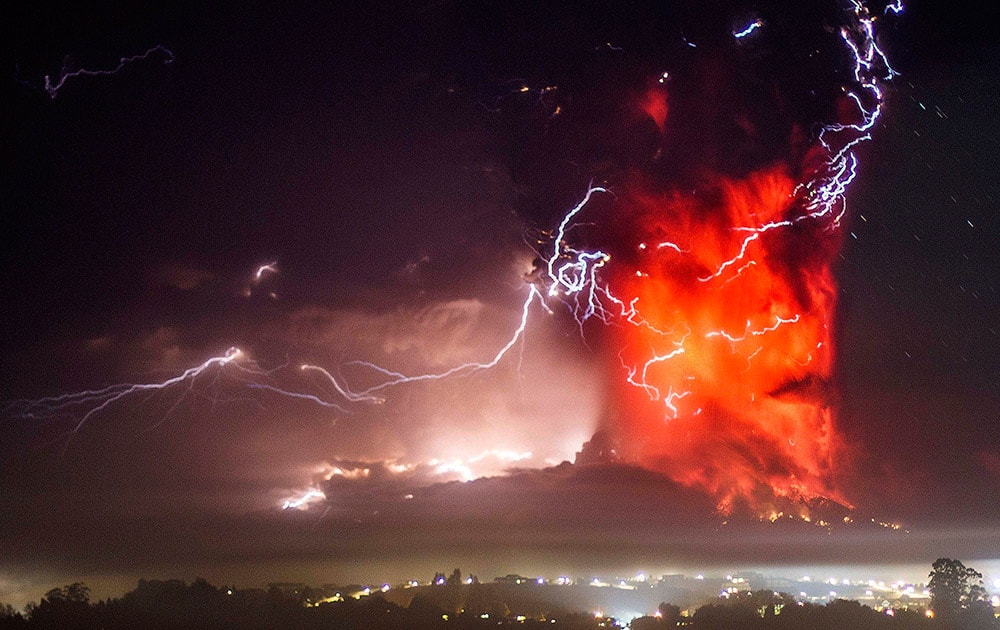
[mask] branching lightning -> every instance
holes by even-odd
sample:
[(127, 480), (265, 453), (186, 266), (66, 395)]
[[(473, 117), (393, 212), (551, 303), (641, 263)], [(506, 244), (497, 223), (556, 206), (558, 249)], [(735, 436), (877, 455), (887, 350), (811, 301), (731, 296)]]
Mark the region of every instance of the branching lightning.
[(170, 378), (153, 383), (122, 383), (96, 389), (31, 400), (12, 401), (5, 406), (5, 413), (11, 413), (26, 419), (46, 420), (69, 417), (72, 421), (68, 434), (78, 433), (93, 418), (119, 404), (148, 401), (150, 397), (160, 394), (172, 396), (169, 408), (163, 416), (168, 416), (191, 398), (215, 402), (232, 400), (223, 390), (230, 391), (232, 385), (259, 391), (269, 391), (283, 396), (307, 401), (343, 413), (345, 408), (320, 396), (282, 387), (277, 384), (277, 370), (267, 371), (261, 368), (240, 349), (233, 346), (222, 355), (213, 357)]
[[(399, 385), (427, 381), (440, 380), (459, 375), (492, 368), (499, 364), (507, 354), (522, 339), (528, 323), (532, 304), (538, 301), (543, 309), (549, 310), (542, 294), (535, 285), (529, 285), (528, 294), (522, 306), (520, 321), (508, 341), (496, 353), (491, 359), (483, 362), (474, 362), (461, 364), (444, 371), (411, 375), (407, 375), (387, 369), (366, 361), (353, 361), (352, 365), (364, 367), (388, 379), (358, 392), (352, 392), (349, 388), (341, 386), (329, 373), (323, 371), (337, 390), (343, 392), (349, 399), (375, 401), (381, 400), (373, 395), (377, 392)], [(303, 366), (303, 369), (320, 369), (313, 366)]]
[(64, 67), (55, 79), (49, 75), (45, 76), (44, 88), (51, 99), (55, 99), (68, 80), (83, 77), (113, 76), (119, 73), (127, 66), (136, 62), (148, 60), (158, 55), (162, 57), (162, 64), (172, 64), (175, 59), (174, 53), (162, 45), (157, 45), (138, 55), (120, 58), (118, 65), (114, 68), (105, 70), (94, 70), (82, 69), (70, 71)]
[[(91, 418), (119, 402), (143, 394), (153, 393), (185, 385), (175, 406), (187, 396), (196, 394), (199, 390), (194, 389), (201, 376), (215, 367), (222, 368), (239, 360), (244, 354), (237, 348), (233, 347), (221, 356), (210, 358), (198, 366), (187, 369), (179, 375), (161, 382), (145, 384), (116, 384), (101, 389), (85, 391), (27, 401), (16, 401), (7, 406), (17, 409), (20, 416), (28, 418), (39, 417), (46, 418), (63, 414), (72, 414), (75, 410), (82, 409), (82, 414), (73, 427), (72, 432), (78, 432)], [(264, 375), (255, 367), (245, 368), (236, 364), (241, 374), (254, 377)]]

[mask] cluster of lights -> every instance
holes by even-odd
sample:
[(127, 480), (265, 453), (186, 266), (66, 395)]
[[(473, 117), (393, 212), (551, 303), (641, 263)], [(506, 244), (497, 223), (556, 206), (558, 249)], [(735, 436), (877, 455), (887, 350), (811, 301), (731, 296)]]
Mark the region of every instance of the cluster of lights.
[[(922, 608), (930, 597), (930, 591), (903, 580), (897, 580), (891, 584), (873, 579), (863, 580), (831, 577), (821, 582), (831, 587), (861, 588), (868, 587), (862, 599), (874, 599), (876, 591), (891, 599), (904, 596)], [(596, 577), (581, 583), (596, 587), (635, 590), (638, 584), (653, 586), (658, 581), (641, 572), (628, 579), (616, 578), (609, 582)], [(751, 591), (751, 586), (747, 577), (728, 573), (724, 577), (723, 588), (718, 595), (723, 598), (730, 598)], [(570, 586), (577, 583), (567, 576), (563, 575), (551, 581), (543, 577), (510, 579), (517, 584), (541, 586), (547, 585)], [(831, 601), (841, 596), (841, 591), (830, 589), (821, 596), (810, 596), (805, 590), (799, 593), (799, 600)], [(355, 599), (369, 596), (376, 591), (386, 593), (393, 587), (388, 583), (383, 583), (378, 590), (367, 586), (346, 596)], [(338, 592), (333, 596), (318, 601), (313, 604), (344, 601), (345, 597)], [(443, 586), (447, 584), (447, 579), (440, 575), (425, 585), (434, 586)], [(401, 586), (408, 589), (420, 587), (421, 583), (416, 580), (409, 580)], [(614, 621), (601, 610), (595, 610), (594, 618)], [(893, 607), (878, 608), (888, 615), (895, 615)], [(814, 581), (811, 576), (801, 576), (799, 582), (810, 583)], [(522, 623), (528, 619), (526, 615), (517, 615), (514, 620)], [(991, 603), (995, 606), (1000, 606), (997, 596), (992, 596)], [(470, 576), (463, 581), (467, 586), (473, 584), (474, 580)], [(694, 580), (705, 580), (704, 575), (698, 573)], [(479, 618), (490, 619), (489, 613), (481, 613)], [(775, 605), (774, 614), (780, 614), (780, 605)], [(992, 583), (996, 587), (1000, 587), (1000, 578)], [(653, 617), (662, 617), (661, 613), (655, 611)], [(765, 610), (761, 608), (760, 613), (765, 614)]]

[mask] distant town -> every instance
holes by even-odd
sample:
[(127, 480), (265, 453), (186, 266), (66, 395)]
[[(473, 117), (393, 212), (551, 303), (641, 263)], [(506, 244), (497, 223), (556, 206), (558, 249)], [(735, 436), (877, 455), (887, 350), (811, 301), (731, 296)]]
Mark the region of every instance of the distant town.
[(259, 588), (215, 586), (200, 578), (189, 584), (181, 580), (140, 580), (136, 589), (116, 598), (93, 602), (86, 584), (76, 583), (50, 590), (39, 602), (19, 611), (8, 605), (0, 605), (0, 628), (262, 628), (491, 628), (499, 626), (575, 628), (629, 628), (636, 630), (679, 627), (696, 629), (737, 628), (948, 628), (976, 630), (1000, 627), (1000, 578), (985, 584), (980, 573), (956, 560), (943, 558), (934, 563), (927, 583), (803, 576), (797, 579), (775, 578), (754, 571), (724, 575), (696, 574), (635, 575), (624, 577), (531, 576), (511, 574), (484, 580), (456, 569), (397, 584), (382, 583), (310, 586), (303, 583), (275, 582)]
[[(528, 576), (513, 574), (492, 578), (492, 584), (518, 587), (546, 602), (556, 602), (569, 609), (584, 609), (598, 616), (612, 617), (624, 623), (645, 615), (655, 615), (659, 603), (668, 602), (679, 607), (681, 616), (692, 617), (699, 607), (718, 599), (738, 599), (757, 591), (769, 591), (791, 595), (797, 603), (822, 605), (839, 600), (856, 601), (878, 612), (891, 616), (900, 611), (915, 611), (925, 615), (930, 609), (931, 592), (925, 582), (912, 583), (901, 580), (889, 583), (882, 580), (803, 576), (798, 579), (770, 577), (758, 572), (746, 571), (722, 576), (709, 574), (668, 574), (652, 576), (641, 573), (626, 577)], [(429, 581), (412, 580), (401, 584), (355, 585), (345, 587), (326, 585), (316, 589), (297, 583), (272, 583), (268, 589), (278, 589), (287, 595), (301, 596), (312, 605), (369, 597), (378, 594), (397, 605), (408, 606), (416, 596), (432, 596), (437, 587), (461, 584), (469, 586), (483, 584), (477, 575), (464, 575), (457, 569), (449, 575), (438, 573)], [(991, 594), (990, 604), (1000, 610), (1000, 594)], [(1000, 593), (1000, 578), (992, 589)], [(532, 618), (538, 618), (537, 611), (527, 610), (520, 611), (536, 613)]]

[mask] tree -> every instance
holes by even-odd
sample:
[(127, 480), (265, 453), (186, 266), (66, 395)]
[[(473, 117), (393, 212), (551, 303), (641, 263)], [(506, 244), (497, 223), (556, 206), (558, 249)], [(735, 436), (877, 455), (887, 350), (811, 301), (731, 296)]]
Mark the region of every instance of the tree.
[(12, 605), (4, 603), (0, 603), (0, 629), (25, 628), (27, 623), (25, 619)]
[(982, 582), (982, 574), (969, 567), (965, 567), (958, 559), (940, 558), (933, 563), (929, 578), (929, 589), (931, 593), (931, 608), (934, 612), (935, 618), (945, 621), (953, 621), (964, 615), (978, 616), (988, 607), (987, 594)]
[(76, 582), (66, 586), (49, 590), (36, 606), (31, 606), (28, 610), (29, 621), (32, 627), (49, 628), (87, 628), (92, 626), (93, 616), (94, 611), (89, 602), (89, 589), (84, 583)]
[(697, 630), (756, 630), (763, 627), (763, 620), (755, 609), (745, 603), (741, 602), (735, 604), (731, 603), (721, 604), (707, 604), (697, 609), (692, 618), (691, 627)]
[(51, 602), (61, 601), (86, 604), (89, 603), (89, 597), (90, 589), (83, 583), (79, 582), (75, 582), (60, 588), (54, 588), (48, 591), (45, 595), (45, 599)]
[(681, 610), (678, 606), (664, 602), (657, 607), (657, 612), (663, 624), (669, 627), (676, 627), (681, 617)]

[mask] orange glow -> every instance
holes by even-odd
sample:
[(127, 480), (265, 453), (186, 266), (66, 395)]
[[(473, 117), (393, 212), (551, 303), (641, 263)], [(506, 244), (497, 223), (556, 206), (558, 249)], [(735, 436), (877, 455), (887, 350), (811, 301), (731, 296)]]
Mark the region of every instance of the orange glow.
[(616, 266), (612, 284), (615, 294), (627, 304), (635, 298), (636, 325), (615, 328), (621, 361), (631, 382), (621, 382), (617, 394), (624, 410), (615, 422), (623, 451), (643, 464), (666, 473), (677, 482), (711, 491), (724, 513), (742, 503), (767, 516), (775, 497), (797, 500), (824, 497), (846, 503), (829, 483), (837, 444), (826, 385), (833, 363), (832, 328), (837, 289), (830, 268), (841, 239), (826, 220), (810, 220), (755, 234), (747, 230), (798, 216), (793, 194), (796, 183), (784, 166), (771, 166), (739, 180), (719, 178), (695, 192), (633, 193), (627, 201), (633, 221), (628, 228), (631, 263)]
[(665, 91), (662, 88), (652, 87), (647, 90), (640, 104), (643, 111), (651, 117), (661, 131), (664, 131), (668, 111), (667, 96)]

